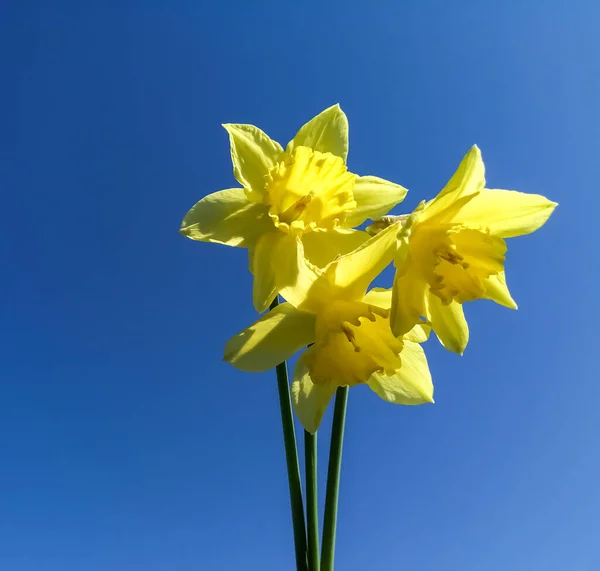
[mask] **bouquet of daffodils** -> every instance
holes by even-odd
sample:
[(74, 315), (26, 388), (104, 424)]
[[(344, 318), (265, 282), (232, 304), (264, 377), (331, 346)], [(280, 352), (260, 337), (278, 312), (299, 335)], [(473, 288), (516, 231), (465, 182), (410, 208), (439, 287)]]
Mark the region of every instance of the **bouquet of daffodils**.
[[(512, 309), (517, 307), (508, 289), (504, 271), (506, 239), (534, 232), (544, 224), (557, 205), (540, 195), (486, 188), (484, 166), (479, 148), (472, 146), (443, 190), (432, 200), (421, 202), (412, 213), (389, 217), (388, 212), (403, 200), (408, 190), (400, 185), (374, 176), (361, 176), (347, 171), (348, 121), (338, 104), (330, 107), (302, 126), (285, 149), (260, 129), (250, 124), (227, 124), (235, 178), (241, 186), (206, 195), (185, 215), (180, 232), (189, 239), (247, 248), (253, 281), (253, 305), (261, 317), (225, 344), (225, 360), (244, 372), (260, 372), (276, 368), (289, 482), (297, 570), (308, 571), (333, 571), (343, 435), (349, 387), (366, 384), (382, 399), (393, 404), (414, 405), (433, 402), (433, 385), (423, 346), (433, 332), (445, 349), (462, 355), (470, 336), (462, 304), (485, 298)], [(322, 538), (320, 542), (317, 502), (316, 435), (326, 409), (335, 395)], [(303, 498), (291, 404), (304, 428), (306, 509)], [(370, 284), (392, 261), (396, 270), (391, 289), (370, 288)], [(285, 361), (301, 350), (289, 385)], [(371, 219), (365, 230), (358, 229)]]

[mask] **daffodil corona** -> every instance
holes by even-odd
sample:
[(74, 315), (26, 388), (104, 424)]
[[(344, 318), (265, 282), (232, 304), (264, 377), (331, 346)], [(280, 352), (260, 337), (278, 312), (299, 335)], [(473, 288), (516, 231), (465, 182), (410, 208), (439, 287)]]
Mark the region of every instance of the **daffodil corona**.
[(403, 335), (423, 320), (429, 322), (443, 345), (450, 350), (462, 354), (468, 342), (468, 328), (461, 304), (480, 298), (489, 299), (510, 308), (517, 307), (507, 288), (504, 271), (506, 244), (504, 239), (533, 232), (546, 222), (557, 204), (542, 196), (511, 191), (485, 189), (485, 170), (479, 149), (474, 145), (464, 158), (455, 174), (438, 196), (429, 202), (420, 204), (410, 216), (405, 216), (399, 221), (390, 217), (372, 225), (374, 233), (389, 223), (401, 224), (395, 261), (396, 271), (394, 280), (391, 322), (394, 335)]
[[(305, 428), (313, 434), (317, 429), (328, 403), (338, 386), (352, 386), (366, 384), (383, 399), (398, 404), (420, 404), (433, 401), (433, 386), (424, 353), (419, 344), (427, 339), (428, 329), (420, 324), (398, 339), (391, 332), (389, 318), (393, 293), (389, 290), (373, 289), (367, 292), (370, 283), (391, 261), (394, 254), (398, 226), (392, 226), (349, 253), (340, 257), (322, 269), (305, 260), (301, 239), (296, 240), (295, 255), (286, 261), (280, 258), (282, 282), (278, 287), (288, 302), (279, 306), (229, 341), (225, 350), (225, 359), (243, 371), (265, 371), (282, 362), (307, 345), (312, 344), (299, 358), (294, 371), (292, 394), (296, 411)], [(286, 286), (286, 274), (297, 278)]]
[(292, 254), (298, 237), (302, 240), (305, 254), (310, 261), (322, 267), (335, 258), (356, 248), (369, 238), (365, 232), (351, 229), (370, 218), (375, 220), (404, 199), (406, 188), (373, 176), (358, 176), (349, 172), (346, 165), (348, 149), (348, 121), (339, 106), (335, 105), (325, 110), (302, 127), (285, 150), (254, 125), (236, 124), (223, 125), (229, 134), (234, 175), (243, 188), (228, 189), (208, 195), (197, 203), (184, 218), (180, 232), (191, 239), (249, 248), (250, 269), (254, 275), (253, 298), (256, 311), (263, 312), (277, 294), (278, 268), (273, 259)]

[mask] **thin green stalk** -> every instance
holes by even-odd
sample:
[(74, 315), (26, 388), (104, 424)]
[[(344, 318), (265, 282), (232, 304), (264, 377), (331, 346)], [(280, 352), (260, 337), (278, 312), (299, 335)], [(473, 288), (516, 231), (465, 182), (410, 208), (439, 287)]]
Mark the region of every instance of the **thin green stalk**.
[(331, 440), (328, 471), (323, 529), (321, 561), (321, 571), (334, 571), (335, 546), (337, 519), (340, 478), (344, 431), (348, 394), (348, 387), (338, 387), (336, 395)]
[[(283, 430), (285, 451), (289, 485), (297, 571), (308, 571), (306, 536), (306, 530), (299, 465), (290, 394), (286, 361), (276, 366), (276, 372)], [(278, 296), (277, 295), (271, 304), (270, 309), (274, 309), (278, 304)]]
[(307, 521), (308, 535), (307, 533), (308, 545), (308, 562), (310, 571), (319, 571), (320, 566), (319, 561), (319, 538), (318, 505), (317, 470), (317, 435), (304, 431), (305, 456)]

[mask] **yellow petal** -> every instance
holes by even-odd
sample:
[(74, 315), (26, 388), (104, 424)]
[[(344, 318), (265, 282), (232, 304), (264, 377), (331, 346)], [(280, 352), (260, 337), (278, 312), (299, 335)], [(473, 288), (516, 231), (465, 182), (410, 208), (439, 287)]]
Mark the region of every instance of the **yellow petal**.
[(317, 266), (321, 267), (325, 266), (339, 256), (346, 254), (358, 247), (368, 240), (370, 236), (365, 232), (357, 230), (341, 229), (337, 229), (326, 232), (312, 232), (304, 233), (302, 237), (302, 241), (304, 248), (304, 253), (308, 261)]
[(254, 125), (244, 124), (224, 124), (223, 127), (229, 132), (231, 157), (234, 168), (234, 176), (243, 186), (249, 199), (254, 202), (265, 202), (264, 198), (265, 178), (268, 172), (276, 163), (283, 152), (281, 145), (272, 139), (265, 133)]
[(298, 360), (294, 372), (291, 393), (295, 411), (303, 426), (309, 433), (314, 434), (318, 429), (329, 402), (337, 389), (336, 385), (332, 383), (324, 384), (315, 384), (311, 379), (307, 364), (313, 350), (311, 346)]
[(288, 359), (296, 352), (314, 341), (315, 329), (315, 319), (314, 315), (298, 311), (288, 303), (283, 303), (264, 315), (252, 325), (229, 340), (225, 346), (224, 360), (241, 370), (249, 372), (260, 372), (268, 370)]
[(399, 224), (394, 224), (368, 240), (361, 246), (352, 252), (340, 257), (326, 268), (326, 273), (336, 290), (336, 297), (347, 300), (360, 300), (364, 297), (369, 286), (373, 279), (382, 272), (393, 259), (396, 248), (396, 237), (399, 228)]
[(542, 226), (549, 218), (557, 204), (540, 195), (507, 190), (489, 190), (485, 189), (463, 207), (460, 213), (461, 222), (488, 227), (493, 235), (505, 238), (519, 236), (533, 232)]
[(373, 305), (382, 309), (390, 309), (392, 301), (392, 289), (377, 288), (373, 288), (367, 292), (362, 301), (370, 305)]
[(451, 351), (462, 355), (467, 345), (469, 338), (469, 332), (468, 325), (464, 316), (463, 308), (460, 303), (453, 301), (449, 305), (444, 305), (436, 295), (428, 294), (427, 298), (428, 304), (428, 316), (432, 326), (438, 338), (444, 347)]
[(321, 269), (306, 260), (301, 239), (288, 233), (285, 238), (274, 251), (273, 262), (276, 272), (277, 288), (280, 294), (296, 308), (313, 313), (318, 313), (324, 304), (328, 303), (333, 297), (332, 287), (328, 278)]
[(389, 327), (388, 311), (360, 302), (352, 302), (335, 300), (328, 305), (317, 315), (314, 351), (314, 359), (309, 363), (313, 381), (318, 384), (334, 383), (351, 386), (366, 382), (374, 371), (381, 370), (391, 373), (401, 366), (399, 355), (403, 346), (402, 342), (394, 337)]
[(251, 261), (251, 271), (254, 276), (253, 287), (253, 300), (254, 306), (257, 312), (261, 313), (267, 309), (277, 293), (276, 278), (274, 260), (274, 253), (278, 245), (287, 235), (275, 230), (274, 231), (266, 233), (261, 236), (252, 250)]
[(507, 287), (504, 270), (496, 275), (492, 275), (484, 281), (485, 298), (492, 300), (501, 305), (511, 309), (517, 309), (517, 305), (510, 293)]
[(383, 399), (394, 404), (415, 405), (433, 402), (433, 385), (431, 376), (424, 351), (419, 344), (406, 340), (400, 356), (403, 365), (392, 375), (375, 373), (369, 378), (368, 385), (375, 393)]
[(273, 229), (273, 225), (268, 215), (268, 209), (266, 205), (250, 202), (242, 189), (227, 189), (208, 195), (199, 201), (184, 217), (180, 231), (182, 235), (194, 240), (225, 244), (231, 246), (250, 247), (256, 242), (257, 238), (265, 232)]
[(423, 322), (416, 325), (407, 333), (403, 337), (404, 340), (408, 340), (417, 343), (423, 343), (428, 340), (431, 332), (431, 324)]
[(355, 209), (349, 212), (343, 224), (346, 227), (355, 227), (360, 225), (368, 218), (375, 220), (387, 214), (389, 210), (401, 202), (405, 198), (407, 191), (404, 187), (375, 176), (356, 176), (353, 194), (357, 205)]
[(419, 324), (421, 320), (421, 316), (425, 316), (426, 310), (425, 298), (428, 288), (428, 284), (410, 265), (396, 271), (392, 290), (393, 292), (390, 319), (391, 327), (394, 335), (399, 336), (404, 335), (410, 331), (415, 325)]
[(506, 244), (503, 239), (483, 231), (470, 228), (463, 228), (450, 233), (451, 242), (455, 245), (455, 249), (438, 250), (439, 260), (434, 272), (439, 278), (439, 283), (431, 285), (431, 291), (440, 297), (446, 304), (455, 299), (461, 303), (474, 300), (483, 297), (485, 293), (483, 281), (491, 275), (503, 271), (506, 248)]
[(294, 148), (298, 146), (304, 146), (323, 153), (328, 152), (340, 157), (346, 161), (348, 150), (348, 122), (346, 116), (337, 103), (320, 113), (304, 125), (298, 132), (292, 141), (289, 142), (286, 149), (286, 153), (291, 153)]
[[(392, 305), (392, 288), (388, 289), (378, 288), (372, 288), (365, 296), (362, 301), (368, 304), (388, 311)], [(430, 324), (423, 322), (416, 325), (407, 333), (402, 337), (416, 343), (423, 343), (429, 339), (431, 328)]]
[(482, 191), (485, 185), (485, 169), (479, 149), (475, 144), (464, 157), (455, 173), (447, 184), (437, 197), (427, 204), (426, 211), (426, 215), (428, 219), (438, 216), (444, 218), (448, 209), (458, 200), (469, 201), (468, 197)]

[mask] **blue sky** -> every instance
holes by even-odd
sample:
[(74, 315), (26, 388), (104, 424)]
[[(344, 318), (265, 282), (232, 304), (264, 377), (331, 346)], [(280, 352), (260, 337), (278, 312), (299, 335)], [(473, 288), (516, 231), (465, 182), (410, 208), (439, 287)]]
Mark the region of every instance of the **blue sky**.
[[(344, 2), (289, 4), (274, 2), (149, 2), (7, 2), (0, 10), (0, 183), (3, 203), (0, 208), (0, 345), (0, 569), (11, 571), (178, 571), (293, 568), (293, 552), (282, 440), (274, 374), (242, 374), (220, 360), (225, 340), (254, 319), (245, 251), (187, 241), (176, 233), (185, 211), (207, 193), (234, 185), (223, 122), (254, 122), (284, 144), (305, 120), (338, 101), (351, 120), (349, 169), (397, 181), (411, 190), (399, 213), (438, 192), (472, 143), (482, 147), (489, 186), (543, 194), (561, 204), (547, 225), (536, 234), (510, 241), (507, 266), (509, 284), (520, 309), (516, 313), (483, 301), (467, 307), (472, 339), (463, 358), (443, 351), (434, 339), (425, 346), (436, 385), (436, 405), (412, 408), (394, 407), (362, 388), (350, 392), (338, 534), (337, 568), (341, 571), (403, 569), (407, 571), (595, 570), (600, 568), (598, 371), (595, 357), (598, 319), (598, 157), (600, 81), (597, 24), (600, 12), (596, 2)], [(321, 486), (324, 490), (326, 429), (320, 447)]]

